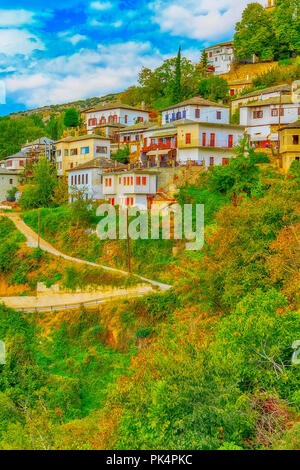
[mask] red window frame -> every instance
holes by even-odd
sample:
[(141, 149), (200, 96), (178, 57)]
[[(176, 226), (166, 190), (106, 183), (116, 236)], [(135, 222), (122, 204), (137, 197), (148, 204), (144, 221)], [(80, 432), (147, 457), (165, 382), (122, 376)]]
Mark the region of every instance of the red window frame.
[(142, 184), (144, 187), (147, 183), (147, 178), (148, 177), (144, 176), (142, 178)]
[(210, 145), (211, 147), (215, 147), (215, 133), (211, 133), (210, 136)]
[(214, 157), (210, 157), (210, 166), (214, 166)]
[(204, 146), (205, 148), (206, 144), (206, 133), (203, 133), (202, 136), (202, 146)]
[(188, 133), (186, 135), (185, 133), (186, 143), (187, 144), (191, 144), (191, 135), (192, 134)]
[(139, 186), (141, 185), (141, 178), (142, 177), (138, 176), (136, 178), (136, 185)]
[(222, 115), (221, 111), (217, 111), (216, 116), (217, 120), (221, 120), (222, 119)]
[(231, 148), (233, 147), (233, 135), (228, 135), (228, 147)]

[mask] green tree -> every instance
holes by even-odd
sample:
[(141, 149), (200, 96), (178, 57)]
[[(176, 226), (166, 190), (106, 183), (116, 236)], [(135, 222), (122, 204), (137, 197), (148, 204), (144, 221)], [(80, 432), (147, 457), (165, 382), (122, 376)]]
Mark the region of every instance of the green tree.
[(22, 146), (28, 141), (32, 141), (45, 135), (45, 128), (41, 125), (40, 120), (37, 115), (29, 116), (15, 118), (5, 117), (0, 117), (0, 160), (5, 157), (13, 154), (19, 151)]
[(26, 210), (32, 208), (45, 207), (50, 207), (53, 203), (54, 190), (57, 183), (56, 171), (53, 165), (50, 164), (47, 158), (43, 157), (33, 166), (33, 175), (32, 184), (31, 184), (25, 188), (19, 201), (21, 207)]
[(67, 127), (76, 127), (78, 126), (80, 121), (79, 118), (79, 114), (77, 109), (73, 108), (68, 108), (65, 112), (64, 121), (64, 125)]
[(181, 47), (179, 47), (175, 68), (175, 75), (173, 88), (172, 93), (172, 99), (173, 103), (177, 103), (181, 101), (182, 97), (181, 84)]
[(64, 121), (62, 117), (62, 116), (55, 117), (55, 116), (56, 115), (52, 114), (49, 121), (48, 122), (46, 128), (47, 133), (50, 137), (52, 139), (56, 141), (56, 140), (60, 139), (63, 133), (64, 127)]
[(208, 55), (205, 49), (202, 51), (200, 65), (200, 70), (203, 75), (206, 76), (208, 71), (208, 64), (209, 66), (208, 59)]
[(199, 92), (203, 97), (212, 101), (218, 102), (218, 101), (222, 100), (222, 101), (228, 98), (229, 89), (227, 81), (225, 79), (215, 76), (211, 76), (213, 77), (203, 79), (200, 83), (199, 88)]
[(238, 60), (251, 60), (253, 53), (262, 60), (273, 60), (276, 47), (276, 38), (272, 16), (270, 14), (263, 6), (257, 3), (251, 3), (244, 11), (242, 15), (242, 20), (235, 25), (234, 46), (236, 56)]
[(295, 52), (299, 52), (300, 48), (300, 15), (299, 0), (276, 0), (275, 9), (273, 14), (274, 20), (274, 24), (278, 45), (278, 56), (290, 55)]
[(127, 145), (123, 148), (118, 149), (116, 153), (112, 154), (111, 157), (112, 159), (124, 164), (128, 163), (128, 158), (130, 154), (130, 149), (128, 145)]

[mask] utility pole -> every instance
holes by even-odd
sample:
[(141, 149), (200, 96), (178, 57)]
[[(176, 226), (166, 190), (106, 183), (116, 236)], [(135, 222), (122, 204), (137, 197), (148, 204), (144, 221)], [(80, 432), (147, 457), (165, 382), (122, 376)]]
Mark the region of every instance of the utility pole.
[(127, 223), (127, 245), (128, 263), (128, 269), (129, 275), (131, 272), (131, 261), (130, 246), (129, 229), (129, 220), (128, 209), (128, 205), (127, 207), (126, 215)]
[(281, 118), (281, 114), (282, 98), (282, 92), (280, 91), (279, 107), (279, 111), (278, 128), (278, 160), (280, 157), (280, 134)]
[(40, 248), (40, 207), (38, 210), (38, 248)]
[(118, 142), (118, 150), (120, 147), (120, 127), (121, 129), (120, 124), (121, 117), (119, 117), (118, 124), (118, 140), (117, 138)]

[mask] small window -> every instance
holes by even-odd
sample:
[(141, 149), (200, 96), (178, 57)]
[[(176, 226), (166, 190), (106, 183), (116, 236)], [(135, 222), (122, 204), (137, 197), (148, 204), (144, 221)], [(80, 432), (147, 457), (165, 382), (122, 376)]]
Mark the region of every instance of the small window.
[(68, 156), (69, 154), (69, 153), (68, 149), (65, 149), (64, 152), (64, 156)]
[(299, 145), (299, 135), (294, 135), (292, 136), (293, 140), (293, 145)]
[(137, 177), (136, 178), (136, 182), (137, 186), (140, 186), (141, 184), (141, 177), (139, 176)]
[(107, 154), (107, 147), (100, 146), (96, 146), (96, 153), (99, 154), (99, 153), (102, 154)]
[(146, 177), (142, 177), (142, 184), (144, 187), (147, 183), (147, 178)]
[(88, 174), (86, 174), (86, 184), (88, 184)]
[(81, 147), (81, 154), (88, 154), (89, 152), (89, 146), (85, 147)]
[(217, 120), (221, 120), (222, 116), (222, 113), (219, 111), (217, 111)]
[(13, 183), (13, 179), (10, 179), (9, 182), (11, 186)]
[(200, 118), (200, 109), (196, 109), (195, 112), (195, 118), (198, 119)]
[(191, 144), (191, 135), (192, 134), (188, 133), (185, 135), (186, 139), (186, 144)]
[(214, 157), (210, 157), (210, 166), (213, 166), (214, 164)]

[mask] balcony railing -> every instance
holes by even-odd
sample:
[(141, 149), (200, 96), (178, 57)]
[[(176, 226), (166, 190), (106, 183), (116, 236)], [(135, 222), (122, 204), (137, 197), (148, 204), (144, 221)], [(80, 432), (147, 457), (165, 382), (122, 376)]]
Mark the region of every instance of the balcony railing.
[(164, 143), (155, 143), (148, 145), (150, 146), (145, 146), (142, 148), (142, 152), (145, 153), (150, 152), (148, 151), (165, 150), (169, 150), (176, 149), (177, 147), (177, 143), (175, 142), (168, 142)]
[(178, 140), (178, 148), (200, 147), (211, 148), (233, 148), (235, 144), (236, 143), (232, 141), (232, 142), (227, 139), (216, 139), (215, 141), (211, 140), (208, 137), (208, 140), (204, 141), (201, 139), (191, 139), (190, 141), (182, 140)]

